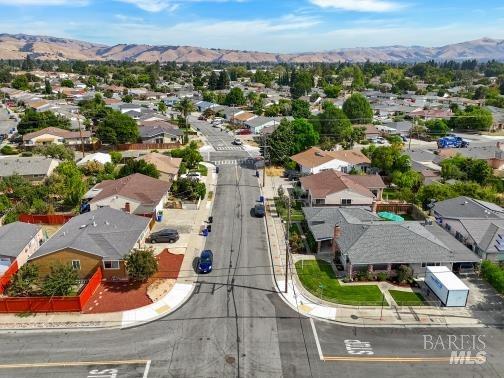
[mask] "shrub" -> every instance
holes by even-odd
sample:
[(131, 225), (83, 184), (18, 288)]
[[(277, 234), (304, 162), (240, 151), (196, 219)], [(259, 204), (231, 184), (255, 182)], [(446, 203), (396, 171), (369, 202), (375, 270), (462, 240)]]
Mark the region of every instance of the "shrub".
[(29, 151), (25, 151), (21, 153), (21, 156), (24, 157), (32, 157), (33, 155), (33, 153)]
[(498, 291), (499, 293), (504, 294), (504, 268), (490, 261), (486, 260), (481, 264), (481, 273), (484, 279)]
[(130, 279), (137, 281), (145, 281), (153, 275), (158, 271), (158, 263), (154, 255), (153, 248), (147, 249), (135, 249), (127, 255), (125, 259), (127, 272)]
[(0, 149), (0, 153), (1, 153), (4, 155), (16, 155), (19, 153), (16, 149), (9, 145), (6, 145)]
[(121, 162), (122, 158), (122, 154), (120, 152), (116, 151), (112, 151), (108, 154), (111, 156), (112, 163), (115, 164), (119, 164)]
[(79, 278), (76, 270), (69, 264), (65, 265), (61, 263), (51, 267), (51, 271), (49, 275), (45, 278), (42, 284), (42, 291), (43, 295), (48, 296), (67, 296), (71, 294), (78, 283)]
[(413, 277), (412, 278), (413, 273), (412, 269), (408, 266), (404, 265), (399, 266), (399, 267), (397, 271), (397, 279), (399, 283), (409, 282)]
[(19, 297), (28, 296), (32, 296), (36, 289), (36, 285), (38, 278), (38, 266), (34, 264), (25, 264), (16, 272), (12, 278), (7, 291), (10, 296)]
[(388, 274), (384, 272), (379, 272), (376, 277), (378, 281), (386, 281), (388, 278)]

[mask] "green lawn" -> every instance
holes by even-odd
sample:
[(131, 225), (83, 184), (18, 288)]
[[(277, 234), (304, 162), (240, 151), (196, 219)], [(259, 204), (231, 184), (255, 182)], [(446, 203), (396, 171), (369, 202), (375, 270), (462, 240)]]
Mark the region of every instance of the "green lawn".
[[(300, 222), (304, 220), (304, 215), (301, 209), (302, 204), (298, 203), (300, 204), (295, 204), (291, 209), (291, 221), (294, 222)], [(279, 198), (275, 198), (274, 200), (276, 209), (279, 215), (283, 220), (287, 221), (288, 217), (288, 215), (287, 208)]]
[(421, 306), (425, 305), (424, 299), (422, 295), (418, 293), (412, 292), (407, 292), (395, 290), (389, 290), (389, 292), (399, 306)]
[[(318, 260), (297, 261), (295, 265), (299, 277), (303, 285), (309, 292), (318, 297), (331, 302), (350, 305), (358, 305), (381, 306), (383, 298), (382, 293), (376, 285), (344, 286), (340, 285), (330, 264), (324, 261)], [(386, 299), (382, 304), (388, 305)]]
[(383, 199), (386, 200), (394, 200), (398, 199), (398, 191), (394, 189), (389, 188), (385, 188), (383, 192)]

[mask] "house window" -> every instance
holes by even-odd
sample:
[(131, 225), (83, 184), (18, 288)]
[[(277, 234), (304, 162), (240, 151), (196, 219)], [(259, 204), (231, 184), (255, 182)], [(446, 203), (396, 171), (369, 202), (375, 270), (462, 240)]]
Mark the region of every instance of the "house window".
[(119, 269), (119, 265), (120, 265), (118, 260), (112, 260), (108, 261), (104, 261), (103, 264), (105, 269)]
[(341, 204), (345, 206), (346, 204), (346, 206), (351, 205), (352, 202), (351, 201), (353, 200), (349, 199), (342, 199), (341, 202)]
[(315, 199), (315, 204), (318, 205), (324, 205), (325, 203), (325, 199)]
[(81, 268), (80, 260), (72, 260), (72, 268), (75, 270), (80, 270)]

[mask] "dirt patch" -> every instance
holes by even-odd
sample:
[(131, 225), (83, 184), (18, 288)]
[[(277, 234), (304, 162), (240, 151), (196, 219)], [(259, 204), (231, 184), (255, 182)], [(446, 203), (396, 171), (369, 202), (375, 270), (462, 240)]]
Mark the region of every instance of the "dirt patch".
[(284, 168), (282, 167), (275, 166), (271, 166), (266, 168), (266, 172), (267, 176), (271, 176), (282, 177), (284, 173)]
[(155, 281), (147, 287), (147, 293), (148, 297), (154, 302), (157, 301), (166, 295), (172, 288), (177, 281), (174, 279), (160, 279)]
[(45, 234), (49, 237), (50, 237), (56, 233), (62, 226), (63, 225), (41, 225), (42, 228), (44, 233)]

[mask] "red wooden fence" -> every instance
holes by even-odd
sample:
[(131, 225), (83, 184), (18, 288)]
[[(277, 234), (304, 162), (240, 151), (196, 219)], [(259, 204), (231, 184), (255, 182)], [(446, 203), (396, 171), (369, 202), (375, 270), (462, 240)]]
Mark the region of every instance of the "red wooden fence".
[(33, 215), (35, 214), (20, 214), (18, 220), (22, 222), (34, 224), (62, 225), (69, 221), (69, 220), (75, 216), (74, 214), (39, 214)]
[(35, 313), (40, 312), (81, 312), (84, 306), (99, 286), (102, 278), (102, 272), (99, 268), (90, 279), (84, 288), (78, 296), (70, 297), (6, 297), (0, 299), (0, 313), (16, 313), (31, 312)]
[(0, 294), (4, 293), (5, 288), (9, 283), (11, 278), (18, 270), (18, 264), (16, 260), (15, 260), (5, 272), (3, 276), (0, 277)]

